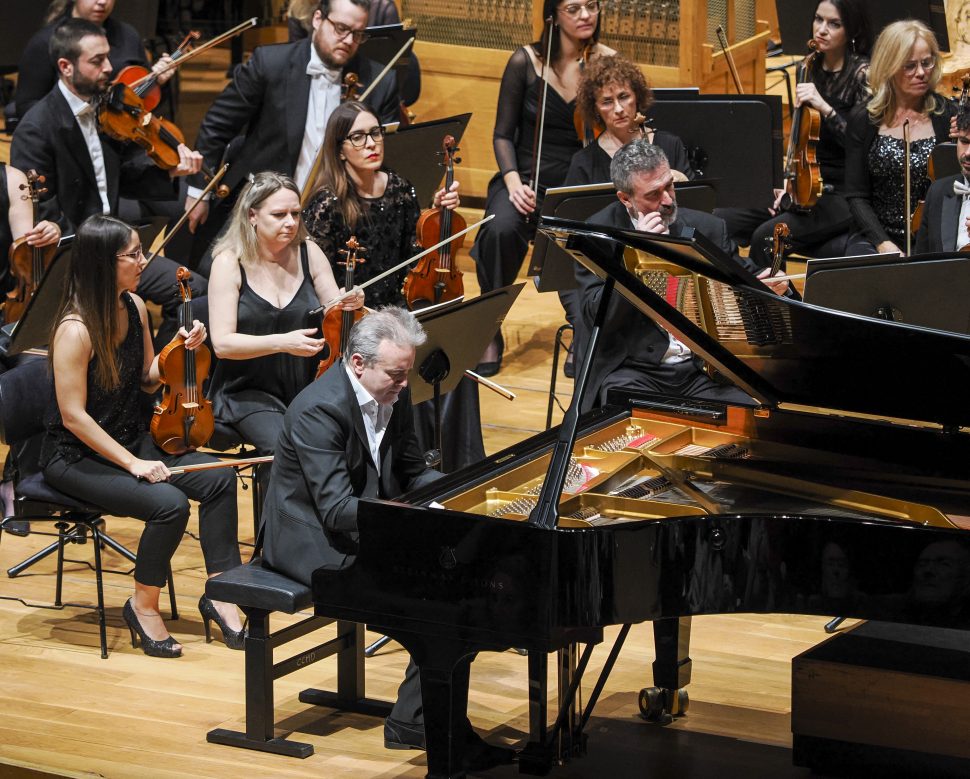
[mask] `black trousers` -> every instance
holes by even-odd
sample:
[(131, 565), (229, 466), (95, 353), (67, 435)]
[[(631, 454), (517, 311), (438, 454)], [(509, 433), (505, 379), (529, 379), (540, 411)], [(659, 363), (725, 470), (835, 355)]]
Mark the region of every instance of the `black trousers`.
[[(250, 414), (237, 422), (229, 424), (240, 436), (244, 442), (251, 444), (255, 447), (259, 456), (270, 455), (274, 454), (276, 445), (283, 426), (284, 414), (274, 410), (267, 410)], [(271, 469), (267, 464), (257, 469), (260, 492), (264, 500), (268, 489)]]
[(610, 389), (619, 387), (636, 390), (751, 406), (756, 402), (743, 391), (732, 385), (717, 383), (699, 368), (693, 359), (678, 363), (645, 366), (622, 365), (608, 376), (601, 385), (598, 400), (601, 405), (605, 404), (607, 393)]
[[(415, 726), (423, 726), (424, 720), (419, 668), (411, 658), (407, 667), (404, 679), (399, 687), (397, 699), (389, 716), (397, 721)], [(464, 709), (467, 710), (467, 698), (470, 676), (470, 666), (475, 656), (473, 655), (461, 659), (455, 667), (453, 675), (453, 684), (456, 689), (463, 691)]]
[[(208, 574), (219, 573), (239, 565), (241, 561), (237, 541), (237, 510), (235, 476), (230, 468), (213, 469), (172, 476), (168, 482), (152, 483), (138, 479), (117, 466), (99, 458), (86, 457), (75, 463), (68, 463), (57, 455), (44, 469), (45, 479), (59, 491), (99, 507), (112, 515), (133, 517), (146, 523), (138, 545), (135, 578), (140, 584), (160, 587), (166, 583), (169, 563), (181, 540), (189, 517), (189, 497), (200, 502), (199, 519), (201, 546)], [(132, 451), (140, 459), (163, 461), (167, 466), (214, 461), (213, 457), (198, 452), (180, 456), (168, 455), (156, 447), (147, 432), (136, 444)]]
[(489, 185), (484, 213), (495, 215), (493, 219), (480, 228), (470, 253), (476, 263), (477, 277), (482, 293), (506, 286), (514, 282), (535, 232), (535, 222), (526, 220), (515, 208), (509, 199), (508, 191), (501, 176), (496, 176)]
[[(839, 256), (844, 253), (845, 241), (835, 242), (841, 235), (846, 237), (852, 228), (853, 222), (846, 198), (834, 193), (827, 193), (820, 198), (814, 208), (807, 212), (789, 211), (763, 222), (753, 231), (751, 239), (750, 258), (760, 267), (770, 266), (769, 250), (775, 225), (784, 222), (790, 227), (790, 242), (792, 251), (805, 254)], [(831, 249), (825, 248), (831, 244)]]

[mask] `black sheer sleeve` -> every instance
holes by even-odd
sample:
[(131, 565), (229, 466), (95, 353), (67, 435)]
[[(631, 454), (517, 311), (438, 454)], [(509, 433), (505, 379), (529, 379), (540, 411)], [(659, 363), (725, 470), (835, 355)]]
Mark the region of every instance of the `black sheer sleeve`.
[(872, 124), (868, 113), (863, 104), (853, 111), (848, 120), (845, 138), (846, 158), (845, 196), (848, 201), (850, 211), (856, 224), (870, 242), (877, 246), (881, 243), (890, 239), (874, 211), (871, 202), (871, 184), (867, 157), (871, 146), (878, 132), (878, 128)]
[(522, 120), (523, 106), (527, 89), (535, 83), (536, 79), (530, 77), (530, 72), (534, 77), (534, 68), (528, 53), (524, 47), (519, 47), (510, 58), (501, 81), (493, 139), (493, 146), (500, 173), (504, 176), (508, 172), (518, 170), (517, 158), (515, 149)]
[(844, 147), (848, 118), (855, 109), (868, 101), (869, 95), (867, 79), (869, 64), (867, 60), (863, 59), (854, 63), (854, 73), (840, 88), (837, 84), (833, 94), (822, 94), (823, 98), (835, 109), (829, 116), (823, 118), (823, 123), (832, 139)]
[[(332, 266), (339, 257), (336, 250), (344, 247), (350, 236), (341, 212), (337, 198), (328, 188), (322, 188), (310, 200), (303, 212), (303, 220), (310, 237), (323, 251)], [(342, 285), (343, 281), (342, 275), (336, 277), (338, 285)]]

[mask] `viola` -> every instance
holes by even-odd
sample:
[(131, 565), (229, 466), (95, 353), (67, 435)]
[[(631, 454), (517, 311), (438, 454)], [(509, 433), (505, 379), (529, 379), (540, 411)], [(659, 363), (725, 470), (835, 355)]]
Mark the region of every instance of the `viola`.
[[(9, 262), (11, 273), (17, 281), (15, 287), (7, 293), (4, 308), (4, 319), (6, 323), (19, 321), (36, 291), (57, 250), (57, 244), (41, 247), (32, 246), (27, 243), (26, 237), (20, 237), (14, 241), (9, 250)], [(26, 190), (21, 198), (30, 200), (32, 205), (32, 224), (37, 225), (37, 207), (40, 197), (48, 190), (43, 185), (47, 178), (31, 169), (26, 174), (28, 183), (19, 185), (21, 190)]]
[[(211, 355), (208, 348), (201, 344), (194, 352), (186, 348), (182, 336), (178, 335), (159, 353), (158, 363), (163, 389), (162, 399), (155, 408), (150, 426), (151, 435), (157, 446), (169, 454), (181, 454), (195, 450), (208, 442), (214, 432), (214, 418), (211, 403), (203, 396), (202, 389), (211, 365)], [(191, 305), (191, 291), (188, 283), (192, 272), (182, 266), (176, 273), (182, 301), (180, 319), (184, 327), (190, 328), (193, 321)]]
[[(785, 166), (785, 187), (790, 200), (789, 208), (806, 211), (814, 207), (823, 191), (823, 182), (819, 165), (817, 161), (816, 150), (821, 127), (821, 115), (818, 110), (804, 103), (794, 112)], [(798, 83), (805, 83), (809, 80), (811, 68), (817, 55), (814, 49), (815, 43), (813, 39), (808, 45), (813, 49), (802, 63)]]
[[(158, 83), (158, 75), (141, 65), (128, 65), (119, 72), (115, 79), (115, 83), (123, 83), (131, 87), (142, 100), (146, 110), (154, 112), (161, 100), (161, 88)], [(174, 64), (183, 55), (184, 51), (191, 41), (200, 39), (199, 31), (191, 31), (170, 56)]]
[[(316, 376), (318, 378), (340, 357), (349, 338), (351, 327), (367, 313), (362, 309), (344, 310), (337, 304), (324, 313), (321, 327), (325, 343)], [(338, 251), (345, 258), (337, 263), (344, 266), (345, 270), (344, 290), (351, 290), (354, 286), (354, 276), (356, 265), (365, 261), (360, 255), (364, 250), (354, 235), (346, 242), (346, 248)]]
[[(574, 127), (576, 131), (577, 137), (584, 147), (596, 140), (603, 133), (603, 128), (588, 124), (582, 114), (578, 107), (574, 110), (573, 119)], [(592, 52), (597, 44), (591, 40), (584, 47), (579, 62), (580, 74), (584, 71)]]
[[(407, 274), (402, 291), (408, 306), (412, 310), (455, 299), (464, 295), (462, 274), (454, 258), (463, 243), (461, 238), (443, 245), (440, 249), (423, 257)], [(417, 220), (416, 231), (418, 244), (425, 248), (441, 242), (466, 228), (466, 222), (460, 215), (444, 207), (425, 209)], [(446, 170), (445, 191), (450, 190), (454, 180), (454, 165), (461, 162), (455, 155), (458, 150), (455, 139), (452, 135), (446, 135), (443, 140), (441, 153)]]

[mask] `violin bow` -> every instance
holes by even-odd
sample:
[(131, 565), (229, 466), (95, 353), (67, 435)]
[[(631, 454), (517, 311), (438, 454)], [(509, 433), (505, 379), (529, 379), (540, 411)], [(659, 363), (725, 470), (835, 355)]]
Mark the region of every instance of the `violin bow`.
[(268, 463), (273, 461), (274, 455), (266, 455), (247, 458), (219, 460), (211, 462), (206, 462), (183, 465), (169, 468), (170, 475), (178, 475), (198, 471), (208, 470), (226, 467), (232, 467), (237, 468), (264, 463)]
[(541, 161), (542, 144), (544, 135), (544, 129), (546, 102), (549, 84), (546, 71), (549, 66), (551, 57), (552, 40), (554, 32), (553, 17), (549, 16), (545, 21), (548, 31), (546, 52), (542, 65), (540, 77), (543, 83), (538, 108), (538, 119), (534, 139), (532, 174), (528, 185), (535, 193), (538, 189)]
[[(490, 214), (481, 220), (450, 236), (413, 256), (373, 277), (360, 285), (358, 289), (362, 290), (396, 272), (416, 261), (484, 224), (494, 218), (496, 214)], [(348, 290), (342, 295), (334, 298), (323, 305), (309, 312), (310, 316), (318, 314), (338, 303), (346, 297)]]
[(173, 60), (170, 64), (158, 72), (150, 72), (128, 86), (134, 90), (144, 82), (157, 77), (169, 71), (174, 70), (205, 51), (228, 40), (257, 25), (258, 21), (257, 17), (253, 17), (248, 20), (196, 47), (190, 51)]
[(158, 256), (186, 222), (193, 211), (204, 201), (206, 196), (216, 188), (228, 169), (228, 163), (225, 163), (212, 178), (191, 208), (184, 212), (174, 227), (165, 234), (160, 233), (150, 248), (149, 254), (146, 259), (146, 267)]
[(744, 92), (739, 74), (736, 67), (723, 27), (718, 25), (716, 29), (716, 33), (735, 85), (739, 95), (744, 95)]
[[(397, 62), (408, 50), (414, 43), (416, 37), (409, 37), (402, 46), (378, 75), (356, 100), (363, 102), (380, 83), (383, 78), (390, 72)], [(304, 183), (300, 199), (302, 207), (306, 207), (314, 191), (314, 185), (319, 175), (323, 162), (323, 152), (324, 144), (321, 143), (307, 179)]]
[(905, 176), (905, 188), (904, 192), (905, 200), (905, 251), (907, 257), (911, 255), (912, 233), (912, 217), (911, 202), (912, 198), (911, 185), (910, 130), (909, 132), (910, 120), (906, 119), (903, 124), (903, 133), (905, 166), (904, 170)]

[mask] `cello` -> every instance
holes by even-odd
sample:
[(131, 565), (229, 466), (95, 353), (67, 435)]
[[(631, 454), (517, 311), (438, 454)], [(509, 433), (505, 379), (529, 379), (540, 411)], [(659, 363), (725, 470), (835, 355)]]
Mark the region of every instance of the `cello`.
[[(202, 394), (202, 387), (208, 375), (212, 356), (205, 344), (192, 351), (186, 348), (182, 336), (178, 335), (158, 354), (158, 366), (163, 386), (162, 400), (155, 407), (150, 426), (150, 432), (155, 443), (168, 454), (183, 454), (205, 445), (214, 433), (214, 418), (211, 404)], [(176, 273), (182, 301), (180, 319), (184, 327), (192, 327), (191, 291), (188, 282), (192, 272), (181, 266)]]
[[(57, 250), (57, 243), (42, 247), (32, 246), (27, 243), (26, 237), (22, 236), (14, 241), (9, 250), (9, 264), (12, 276), (17, 280), (14, 288), (7, 293), (4, 305), (4, 320), (7, 324), (19, 321), (36, 291)], [(47, 179), (32, 169), (26, 172), (27, 184), (20, 184), (20, 190), (27, 190), (20, 198), (30, 200), (32, 205), (32, 225), (37, 225), (37, 205), (40, 198), (47, 190), (43, 185)]]
[[(462, 274), (455, 260), (455, 255), (461, 246), (461, 240), (444, 244), (438, 251), (424, 256), (407, 274), (402, 291), (409, 309), (413, 310), (459, 298), (464, 294)], [(416, 231), (418, 244), (424, 248), (443, 241), (466, 228), (466, 222), (461, 216), (449, 209), (440, 206), (423, 211), (417, 222)], [(443, 164), (446, 168), (445, 191), (449, 191), (454, 181), (454, 165), (461, 162), (455, 155), (458, 150), (454, 136), (449, 134), (444, 137), (442, 145)]]
[[(819, 140), (821, 127), (821, 114), (816, 108), (806, 104), (798, 107), (793, 116), (785, 166), (785, 188), (790, 201), (788, 208), (801, 211), (807, 211), (814, 207), (823, 191), (823, 182), (819, 165), (816, 155), (816, 147)], [(809, 80), (811, 68), (817, 55), (815, 48), (815, 41), (811, 40), (808, 45), (813, 50), (804, 58), (797, 83), (804, 83)]]
[[(325, 342), (316, 375), (317, 379), (343, 354), (352, 326), (367, 313), (362, 309), (346, 310), (334, 304), (323, 316), (321, 328)], [(346, 248), (338, 251), (345, 258), (337, 263), (345, 267), (345, 277), (344, 290), (350, 291), (354, 286), (354, 273), (357, 264), (365, 261), (359, 255), (365, 250), (358, 242), (354, 235), (346, 242)]]

